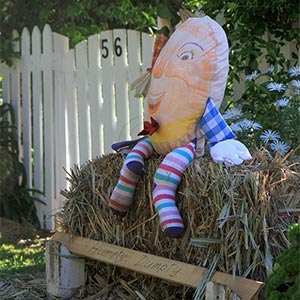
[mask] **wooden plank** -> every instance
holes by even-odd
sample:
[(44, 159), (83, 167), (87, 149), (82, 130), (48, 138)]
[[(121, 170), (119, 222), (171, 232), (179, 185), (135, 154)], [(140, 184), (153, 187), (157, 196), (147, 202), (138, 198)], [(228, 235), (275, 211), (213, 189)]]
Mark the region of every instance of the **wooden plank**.
[(65, 82), (64, 79), (65, 77), (63, 65), (64, 57), (68, 50), (69, 46), (69, 39), (62, 35), (53, 32), (53, 45), (54, 51), (53, 56), (54, 78), (54, 122), (55, 144), (54, 148), (55, 162), (55, 168), (54, 172), (55, 180), (55, 187), (54, 196), (57, 203), (56, 209), (60, 210), (63, 205), (63, 198), (60, 191), (66, 188), (65, 172), (63, 168), (66, 164), (66, 103), (64, 90), (65, 86)]
[[(43, 133), (43, 110), (42, 79), (41, 51), (41, 33), (38, 27), (35, 26), (32, 33), (32, 60), (33, 64), (32, 73), (32, 92), (32, 107), (33, 129), (33, 146), (34, 150), (33, 179), (34, 188), (44, 193), (44, 162), (43, 158), (44, 156)], [(42, 226), (44, 226), (43, 222), (45, 209), (44, 205), (40, 203), (36, 203), (37, 211), (37, 215), (40, 221)], [(40, 195), (34, 195), (42, 200)]]
[(44, 149), (45, 167), (45, 199), (47, 206), (43, 211), (45, 222), (45, 227), (49, 229), (55, 228), (55, 223), (53, 217), (52, 217), (54, 213), (56, 208), (56, 204), (54, 196), (54, 158), (54, 108), (53, 91), (54, 89), (52, 60), (53, 56), (53, 37), (51, 29), (49, 25), (46, 25), (43, 30), (42, 36), (43, 46), (43, 84), (44, 106), (44, 133), (45, 145)]
[(125, 29), (114, 29), (113, 32), (113, 47), (114, 51), (113, 53), (114, 57), (115, 73), (115, 91), (116, 113), (117, 118), (116, 129), (116, 139), (119, 141), (126, 140), (130, 140), (129, 129), (129, 113), (128, 90), (128, 71), (127, 48), (127, 35)]
[[(73, 253), (99, 261), (103, 262), (144, 274), (152, 276), (178, 284), (185, 285), (191, 287), (196, 288), (206, 269), (186, 263), (181, 262), (134, 250), (114, 245), (77, 236), (72, 236), (61, 232), (57, 232), (53, 235), (52, 239), (60, 242)], [(244, 300), (249, 300), (253, 299), (263, 286), (262, 282), (255, 281), (240, 277), (233, 278), (233, 276), (222, 272), (215, 272), (211, 279), (212, 282), (226, 286), (230, 288)]]
[(91, 159), (90, 128), (89, 101), (88, 95), (88, 91), (87, 68), (88, 70), (87, 61), (87, 42), (85, 39), (75, 46), (76, 75), (77, 93), (78, 117), (79, 143), (79, 152), (80, 164), (84, 164), (87, 160)]
[(65, 80), (65, 86), (66, 108), (66, 115), (67, 120), (66, 131), (66, 146), (67, 150), (66, 163), (66, 169), (69, 170), (75, 165), (79, 165), (79, 147), (78, 134), (77, 101), (77, 95), (75, 85), (75, 67), (74, 48), (66, 54), (64, 58)]
[[(146, 71), (149, 66), (150, 68), (152, 63), (152, 59), (154, 48), (153, 50), (154, 42), (154, 38), (148, 34), (144, 33), (142, 33), (142, 73), (146, 72)], [(146, 106), (148, 102), (144, 101), (144, 119), (147, 119), (147, 114), (148, 110)]]
[(31, 161), (32, 137), (32, 122), (31, 124), (32, 117), (31, 102), (32, 98), (31, 91), (31, 78), (32, 60), (30, 54), (30, 34), (27, 28), (24, 28), (22, 32), (21, 39), (21, 47), (22, 51), (21, 54), (21, 58), (23, 62), (22, 73), (22, 85), (21, 89), (22, 99), (22, 108), (23, 130), (23, 136), (24, 158), (24, 165), (26, 170), (27, 180), (27, 187), (32, 188), (32, 165)]
[[(142, 75), (141, 48), (141, 33), (137, 31), (132, 30), (128, 30), (128, 80), (130, 85), (140, 76)], [(135, 98), (135, 91), (131, 90), (129, 85), (129, 103), (130, 123), (130, 135), (132, 139), (135, 139), (140, 131), (143, 129), (143, 102), (141, 98)]]
[(100, 99), (100, 82), (99, 78), (100, 64), (100, 38), (99, 34), (94, 34), (88, 38), (88, 77), (89, 89), (90, 107), (91, 131), (91, 157), (94, 158), (97, 156), (104, 154), (102, 144), (103, 144), (102, 137), (100, 133), (101, 123), (101, 118), (104, 118), (101, 114), (102, 104), (103, 104)]
[(116, 142), (116, 107), (114, 94), (115, 78), (115, 71), (113, 61), (113, 42), (112, 31), (105, 31), (100, 34), (101, 56), (102, 85), (103, 107), (103, 122), (104, 144), (104, 153), (107, 154), (112, 152), (111, 147), (112, 143)]

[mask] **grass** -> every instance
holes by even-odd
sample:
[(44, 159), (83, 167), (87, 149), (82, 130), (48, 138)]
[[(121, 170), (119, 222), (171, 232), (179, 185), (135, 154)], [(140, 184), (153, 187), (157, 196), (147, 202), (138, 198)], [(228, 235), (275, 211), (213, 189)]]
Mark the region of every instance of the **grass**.
[(26, 273), (30, 274), (38, 272), (45, 272), (44, 240), (39, 239), (30, 242), (26, 241), (17, 242), (17, 244), (5, 243), (0, 243), (0, 278), (9, 278), (14, 277), (18, 274), (22, 274)]

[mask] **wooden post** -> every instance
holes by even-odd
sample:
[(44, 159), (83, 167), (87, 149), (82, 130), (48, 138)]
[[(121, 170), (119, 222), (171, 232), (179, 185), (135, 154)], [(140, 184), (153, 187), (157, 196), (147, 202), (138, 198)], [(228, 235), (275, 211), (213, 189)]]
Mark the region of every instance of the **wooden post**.
[[(72, 236), (68, 234), (57, 231), (51, 239), (62, 243), (70, 251), (75, 254), (128, 269), (133, 271), (152, 276), (178, 284), (186, 285), (190, 287), (197, 288), (202, 277), (206, 269), (191, 264), (185, 263), (146, 253), (110, 244), (103, 242), (77, 236)], [(233, 278), (232, 275), (216, 271), (210, 279), (214, 284), (226, 286), (232, 290), (243, 300), (255, 300), (264, 283), (240, 277)]]
[(59, 297), (63, 299), (67, 299), (74, 295), (85, 283), (85, 269), (84, 258), (80, 258), (75, 256), (70, 253), (68, 249), (64, 247), (61, 243), (53, 240), (49, 240), (46, 244), (46, 271), (47, 293), (52, 296)]

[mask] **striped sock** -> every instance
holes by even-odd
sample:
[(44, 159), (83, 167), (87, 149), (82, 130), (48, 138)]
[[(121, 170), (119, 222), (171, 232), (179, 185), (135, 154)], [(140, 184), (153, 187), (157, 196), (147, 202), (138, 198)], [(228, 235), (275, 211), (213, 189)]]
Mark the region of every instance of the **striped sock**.
[(148, 139), (144, 139), (144, 140), (135, 145), (133, 149), (129, 152), (123, 164), (118, 182), (112, 193), (112, 194), (109, 200), (109, 205), (113, 212), (121, 216), (125, 216), (131, 205), (133, 198), (136, 185), (141, 175), (143, 174), (144, 160), (152, 155), (153, 151), (153, 147), (151, 141)]
[(175, 202), (175, 197), (177, 188), (181, 180), (184, 171), (194, 158), (195, 150), (195, 143), (192, 142), (183, 147), (175, 149), (166, 156), (156, 172), (154, 178), (153, 201), (160, 218), (160, 225), (163, 231), (170, 237), (179, 237), (182, 235), (184, 226), (183, 222)]

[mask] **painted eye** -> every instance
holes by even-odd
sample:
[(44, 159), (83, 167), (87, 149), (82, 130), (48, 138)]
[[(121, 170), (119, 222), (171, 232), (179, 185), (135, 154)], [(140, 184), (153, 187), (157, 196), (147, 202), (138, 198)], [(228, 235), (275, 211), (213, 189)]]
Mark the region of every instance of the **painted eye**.
[(194, 57), (193, 51), (185, 51), (179, 55), (178, 56), (179, 59), (184, 60), (192, 60)]

